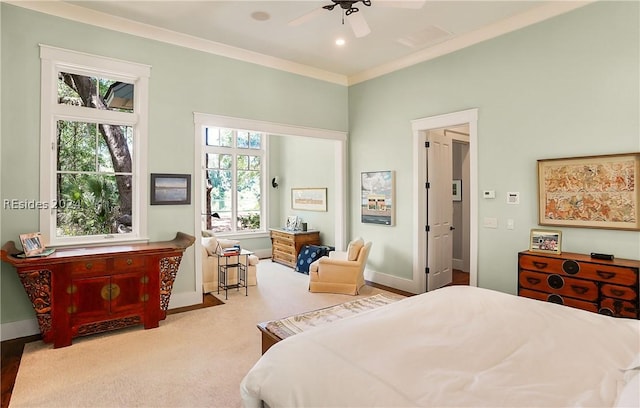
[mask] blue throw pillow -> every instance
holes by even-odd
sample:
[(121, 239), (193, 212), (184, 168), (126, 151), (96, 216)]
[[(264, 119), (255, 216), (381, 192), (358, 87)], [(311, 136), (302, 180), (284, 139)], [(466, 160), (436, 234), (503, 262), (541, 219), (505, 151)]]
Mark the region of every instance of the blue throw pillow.
[(308, 274), (309, 270), (310, 264), (318, 259), (323, 256), (326, 252), (326, 248), (321, 246), (307, 245), (302, 247), (297, 259), (295, 271)]

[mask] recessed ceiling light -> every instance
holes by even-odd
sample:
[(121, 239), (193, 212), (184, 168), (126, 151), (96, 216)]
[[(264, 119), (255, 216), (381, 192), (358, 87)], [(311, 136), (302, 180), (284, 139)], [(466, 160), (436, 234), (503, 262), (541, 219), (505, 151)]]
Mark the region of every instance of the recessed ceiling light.
[(266, 12), (262, 11), (256, 11), (251, 14), (251, 16), (254, 20), (261, 21), (265, 21), (270, 19), (270, 15)]
[(343, 46), (347, 43), (346, 42), (343, 38), (338, 38), (337, 40), (336, 38), (335, 44), (339, 46)]

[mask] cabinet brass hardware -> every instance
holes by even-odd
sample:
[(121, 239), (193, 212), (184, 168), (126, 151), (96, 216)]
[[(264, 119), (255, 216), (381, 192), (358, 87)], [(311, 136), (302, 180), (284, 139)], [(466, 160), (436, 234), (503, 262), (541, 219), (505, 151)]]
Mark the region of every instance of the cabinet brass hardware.
[(73, 284), (72, 284), (68, 286), (66, 292), (69, 294), (73, 294), (77, 292), (77, 286)]
[(148, 293), (146, 293), (140, 296), (140, 300), (143, 302), (147, 302), (149, 298), (149, 297)]
[(86, 269), (92, 269), (93, 265), (91, 262), (87, 262), (85, 265)]
[(77, 306), (72, 304), (73, 305), (68, 306), (67, 311), (68, 314), (72, 314), (77, 312)]
[(107, 284), (102, 287), (101, 292), (101, 296), (104, 300), (109, 301), (114, 299), (118, 297), (120, 293), (121, 290), (118, 284)]
[(133, 260), (130, 258), (128, 258), (126, 262), (128, 264), (126, 265), (131, 265), (133, 264)]
[(140, 278), (140, 282), (143, 284), (147, 284), (149, 281), (149, 277), (146, 275), (145, 275)]

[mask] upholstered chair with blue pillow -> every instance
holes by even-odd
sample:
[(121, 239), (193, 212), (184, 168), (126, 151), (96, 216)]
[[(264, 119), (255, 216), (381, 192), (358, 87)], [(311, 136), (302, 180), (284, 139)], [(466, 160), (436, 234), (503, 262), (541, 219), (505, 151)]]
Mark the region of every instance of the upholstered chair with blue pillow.
[(364, 241), (361, 237), (350, 242), (346, 252), (336, 251), (330, 252), (328, 257), (324, 256), (311, 264), (309, 270), (310, 281), (308, 289), (312, 292), (338, 293), (345, 294), (357, 295), (361, 287), (365, 285), (364, 276), (364, 271), (372, 243)]

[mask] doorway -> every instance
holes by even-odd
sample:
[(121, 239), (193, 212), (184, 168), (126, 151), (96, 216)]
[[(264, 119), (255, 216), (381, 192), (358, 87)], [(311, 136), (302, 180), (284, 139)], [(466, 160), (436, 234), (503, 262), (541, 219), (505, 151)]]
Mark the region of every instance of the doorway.
[[(416, 222), (414, 226), (414, 282), (416, 293), (434, 289), (428, 286), (429, 263), (435, 261), (434, 256), (429, 261), (428, 252), (428, 228), (427, 214), (428, 208), (426, 188), (427, 188), (427, 152), (426, 145), (430, 131), (448, 129), (449, 136), (457, 141), (451, 145), (454, 151), (460, 164), (451, 169), (452, 179), (459, 179), (465, 199), (459, 202), (461, 218), (453, 224), (460, 224), (459, 239), (459, 246), (455, 253), (451, 250), (451, 262), (457, 256), (453, 269), (465, 270), (469, 272), (469, 285), (477, 287), (477, 214), (478, 210), (477, 185), (477, 146), (478, 142), (477, 127), (477, 108), (464, 111), (420, 119), (412, 121), (412, 127), (414, 134), (414, 195), (414, 218)], [(450, 210), (457, 203), (453, 201), (453, 193), (446, 196)], [(436, 259), (441, 264), (443, 259)]]

